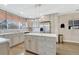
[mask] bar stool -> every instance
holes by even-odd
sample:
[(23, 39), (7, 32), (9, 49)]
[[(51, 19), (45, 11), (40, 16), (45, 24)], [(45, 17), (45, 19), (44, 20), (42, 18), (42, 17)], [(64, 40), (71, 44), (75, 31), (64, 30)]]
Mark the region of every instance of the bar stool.
[(0, 38), (0, 55), (8, 55), (9, 53), (9, 39), (4, 38)]

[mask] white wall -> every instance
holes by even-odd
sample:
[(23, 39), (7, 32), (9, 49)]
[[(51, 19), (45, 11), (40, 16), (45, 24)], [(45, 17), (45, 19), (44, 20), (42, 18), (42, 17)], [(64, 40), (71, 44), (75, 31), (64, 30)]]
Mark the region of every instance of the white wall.
[[(59, 34), (63, 34), (64, 38), (64, 41), (69, 42), (79, 43), (79, 29), (70, 29), (69, 31), (68, 26), (69, 19), (70, 20), (79, 20), (79, 13), (66, 13), (68, 14), (61, 15), (55, 14), (51, 14), (46, 16), (45, 20), (50, 20), (51, 22), (51, 33), (54, 33), (58, 35)], [(60, 26), (63, 22), (65, 24), (65, 28), (60, 28)], [(57, 40), (58, 40), (58, 39), (57, 38)]]
[[(70, 13), (72, 14), (67, 14), (59, 16), (58, 25), (58, 34), (63, 34), (64, 36), (64, 41), (71, 42), (79, 43), (79, 29), (70, 29), (69, 31), (68, 26), (68, 21), (71, 20), (79, 20), (79, 14), (77, 13)], [(60, 28), (60, 24), (61, 24), (64, 23), (65, 24), (65, 28)]]

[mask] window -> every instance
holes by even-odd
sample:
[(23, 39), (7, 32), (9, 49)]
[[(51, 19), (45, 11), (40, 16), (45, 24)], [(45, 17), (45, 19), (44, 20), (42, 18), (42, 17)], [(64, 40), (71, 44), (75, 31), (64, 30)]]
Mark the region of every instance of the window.
[(74, 26), (79, 26), (79, 20), (74, 20)]
[(70, 20), (69, 23), (69, 27), (71, 27), (75, 29), (79, 29), (79, 20)]

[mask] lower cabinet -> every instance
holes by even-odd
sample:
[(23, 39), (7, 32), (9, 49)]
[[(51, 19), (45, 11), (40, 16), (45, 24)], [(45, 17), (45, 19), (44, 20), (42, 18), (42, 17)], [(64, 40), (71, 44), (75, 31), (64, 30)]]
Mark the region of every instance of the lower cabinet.
[(9, 34), (1, 35), (0, 37), (1, 37), (9, 39), (9, 46), (11, 47), (23, 42), (24, 42), (24, 33), (15, 33), (13, 34)]
[(20, 43), (24, 42), (24, 33), (17, 34), (18, 36), (18, 42)]
[(40, 37), (42, 38), (38, 37), (38, 52), (37, 53), (42, 55), (46, 54), (44, 55), (55, 55), (56, 53), (56, 43), (55, 38), (47, 37)]
[(25, 49), (37, 54), (46, 55), (55, 55), (56, 53), (56, 38), (52, 37), (48, 37), (38, 36), (32, 36), (26, 35), (25, 38), (25, 42), (24, 40), (25, 45)]
[(12, 43), (12, 47), (13, 46), (19, 43), (18, 34), (14, 34), (12, 35), (13, 37), (11, 39)]
[(17, 34), (12, 34), (11, 37), (12, 37), (11, 40), (12, 42), (10, 47), (13, 46), (14, 46), (23, 42), (24, 42), (24, 34), (22, 33), (15, 33)]
[[(36, 45), (37, 42), (38, 41), (33, 38), (35, 37), (27, 36), (25, 38), (24, 44), (25, 42), (25, 49), (31, 51), (35, 53), (37, 53), (37, 43)], [(33, 39), (34, 39), (34, 40), (33, 41)]]

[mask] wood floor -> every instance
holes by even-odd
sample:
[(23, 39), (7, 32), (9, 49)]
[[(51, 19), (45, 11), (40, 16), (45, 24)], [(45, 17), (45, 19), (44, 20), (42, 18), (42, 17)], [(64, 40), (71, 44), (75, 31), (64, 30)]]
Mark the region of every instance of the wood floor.
[(10, 48), (10, 55), (17, 55), (24, 54), (25, 50), (24, 48), (24, 44), (23, 43), (16, 46)]
[[(62, 43), (64, 44), (57, 44), (57, 55), (79, 55), (79, 44), (66, 43)], [(10, 48), (10, 54), (13, 55), (25, 55), (23, 54), (28, 55), (33, 55), (33, 54), (26, 52), (25, 54), (24, 44), (21, 44), (15, 47)]]
[(31, 53), (29, 53), (25, 51), (24, 47), (24, 43), (23, 43), (21, 44), (20, 44), (11, 48), (10, 49), (10, 55), (34, 55)]
[(57, 44), (57, 54), (60, 55), (79, 55), (79, 44), (77, 43), (64, 43), (62, 44)]

